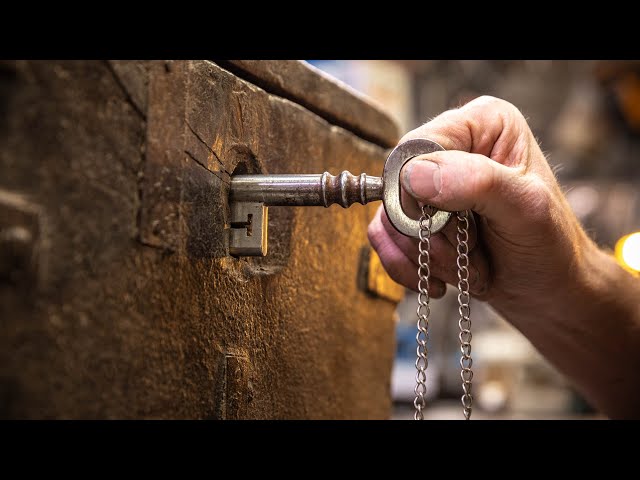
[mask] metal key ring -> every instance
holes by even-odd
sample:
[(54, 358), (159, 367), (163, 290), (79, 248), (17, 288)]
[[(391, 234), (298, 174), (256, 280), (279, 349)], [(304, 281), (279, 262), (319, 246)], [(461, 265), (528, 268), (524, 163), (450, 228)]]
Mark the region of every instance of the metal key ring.
[[(403, 167), (408, 161), (417, 156), (438, 151), (446, 150), (437, 143), (426, 139), (411, 139), (397, 146), (389, 155), (385, 163), (383, 175), (383, 204), (388, 218), (395, 229), (406, 236), (418, 238), (420, 229), (419, 221), (408, 216), (402, 208), (401, 197), (400, 173)], [(431, 230), (432, 234), (436, 233), (444, 227), (452, 216), (451, 212), (433, 209), (437, 212), (432, 215), (432, 223)]]

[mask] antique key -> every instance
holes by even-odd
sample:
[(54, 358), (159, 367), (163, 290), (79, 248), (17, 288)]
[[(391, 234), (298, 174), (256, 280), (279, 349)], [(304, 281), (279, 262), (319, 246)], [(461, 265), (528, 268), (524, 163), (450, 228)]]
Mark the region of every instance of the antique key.
[[(430, 311), (429, 283), (430, 271), (430, 237), (441, 230), (452, 217), (452, 213), (424, 205), (419, 221), (409, 217), (402, 208), (401, 199), (400, 172), (406, 163), (417, 156), (445, 149), (438, 144), (426, 139), (414, 139), (399, 144), (389, 155), (385, 164), (382, 178), (362, 174), (355, 176), (345, 170), (337, 177), (328, 173), (307, 175), (237, 175), (231, 178), (230, 199), (231, 213), (230, 254), (238, 256), (265, 256), (267, 251), (268, 206), (329, 206), (335, 203), (347, 208), (354, 203), (366, 204), (373, 201), (382, 200), (389, 222), (403, 235), (419, 239), (418, 274), (417, 345), (415, 401), (415, 419), (422, 419), (425, 406), (428, 328)], [(470, 419), (473, 398), (471, 392), (473, 374), (472, 369), (468, 269), (469, 264), (468, 249), (468, 212), (456, 212), (457, 224), (457, 245), (459, 333), (461, 356), (460, 362), (463, 393), (461, 399), (465, 418)]]
[[(366, 204), (373, 201), (382, 200), (389, 220), (397, 230), (407, 236), (418, 238), (420, 227), (419, 221), (411, 218), (403, 210), (400, 198), (400, 173), (403, 166), (411, 159), (419, 155), (444, 149), (436, 143), (425, 139), (413, 139), (398, 145), (390, 154), (386, 160), (382, 178), (363, 174), (355, 176), (346, 170), (336, 177), (327, 172), (320, 174), (237, 175), (232, 177), (230, 190), (231, 222), (230, 254), (240, 256), (264, 256), (267, 252), (267, 219), (269, 206), (319, 206), (328, 207), (335, 203), (347, 208), (354, 203)], [(451, 217), (451, 213), (441, 210), (432, 214), (431, 233), (436, 233), (444, 227)]]

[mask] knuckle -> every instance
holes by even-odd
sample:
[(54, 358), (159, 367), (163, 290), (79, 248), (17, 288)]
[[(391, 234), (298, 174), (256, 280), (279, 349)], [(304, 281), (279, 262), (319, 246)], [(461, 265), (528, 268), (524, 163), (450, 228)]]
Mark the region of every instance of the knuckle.
[(409, 140), (421, 138), (428, 138), (442, 145), (446, 148), (452, 148), (456, 144), (452, 142), (451, 134), (459, 133), (455, 129), (459, 122), (460, 114), (459, 109), (450, 109), (442, 112), (419, 127), (407, 133), (400, 139), (399, 144), (403, 143)]
[(402, 136), (398, 143), (399, 144), (401, 144), (409, 140), (422, 137), (421, 132), (421, 127), (420, 127), (410, 131), (409, 132)]
[(516, 109), (514, 105), (506, 100), (494, 96), (488, 95), (483, 95), (478, 97), (468, 104), (471, 106), (471, 104), (484, 106), (487, 105), (493, 108), (499, 108), (509, 110)]
[(485, 95), (478, 97), (467, 104), (469, 108), (479, 107), (480, 108), (489, 108), (492, 110), (500, 112), (508, 117), (515, 119), (524, 119), (524, 117), (519, 109), (515, 105), (508, 101), (500, 98), (488, 95)]
[(487, 159), (479, 155), (474, 155), (469, 159), (471, 159), (469, 167), (471, 171), (471, 189), (476, 195), (480, 194), (481, 195), (491, 192), (499, 186), (499, 181), (497, 169), (492, 166), (487, 160)]
[(506, 101), (494, 96), (488, 95), (482, 95), (477, 97), (466, 104), (466, 107), (470, 108), (477, 107), (491, 106), (492, 107), (498, 106), (502, 106)]

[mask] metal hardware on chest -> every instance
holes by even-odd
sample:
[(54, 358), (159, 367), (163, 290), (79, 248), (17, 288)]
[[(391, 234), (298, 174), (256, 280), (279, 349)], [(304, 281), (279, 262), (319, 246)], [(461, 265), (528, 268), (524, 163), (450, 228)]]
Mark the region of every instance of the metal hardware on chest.
[(268, 206), (319, 206), (328, 207), (336, 202), (345, 209), (354, 203), (366, 204), (371, 201), (381, 200), (383, 191), (381, 178), (364, 175), (354, 176), (347, 170), (336, 176), (327, 173), (312, 175), (237, 175), (232, 178), (230, 195), (231, 207), (231, 223), (230, 254), (238, 256), (263, 256), (267, 254)]
[[(346, 208), (355, 203), (366, 204), (373, 201), (382, 200), (390, 221), (398, 231), (408, 236), (416, 237), (419, 230), (419, 221), (409, 217), (403, 210), (400, 199), (400, 173), (404, 164), (416, 156), (444, 149), (436, 143), (425, 139), (414, 139), (400, 144), (390, 153), (385, 164), (383, 177), (370, 176), (365, 173), (356, 176), (345, 170), (335, 177), (327, 172), (321, 174), (241, 175), (232, 176), (230, 192), (231, 218), (230, 227), (230, 254), (237, 256), (263, 256), (267, 254), (267, 242), (268, 206), (319, 206), (328, 207), (334, 203)], [(432, 218), (432, 233), (438, 232), (447, 222), (451, 216), (451, 212), (437, 211)]]

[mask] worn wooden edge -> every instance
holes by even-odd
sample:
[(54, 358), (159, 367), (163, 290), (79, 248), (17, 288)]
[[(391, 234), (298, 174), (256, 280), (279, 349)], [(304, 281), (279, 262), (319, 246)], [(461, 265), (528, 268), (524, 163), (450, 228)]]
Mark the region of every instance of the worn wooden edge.
[(320, 116), (331, 123), (346, 129), (366, 140), (386, 148), (395, 147), (400, 137), (399, 126), (385, 111), (370, 98), (339, 80), (303, 61), (295, 60), (214, 60), (215, 63), (271, 93), (295, 102)]

